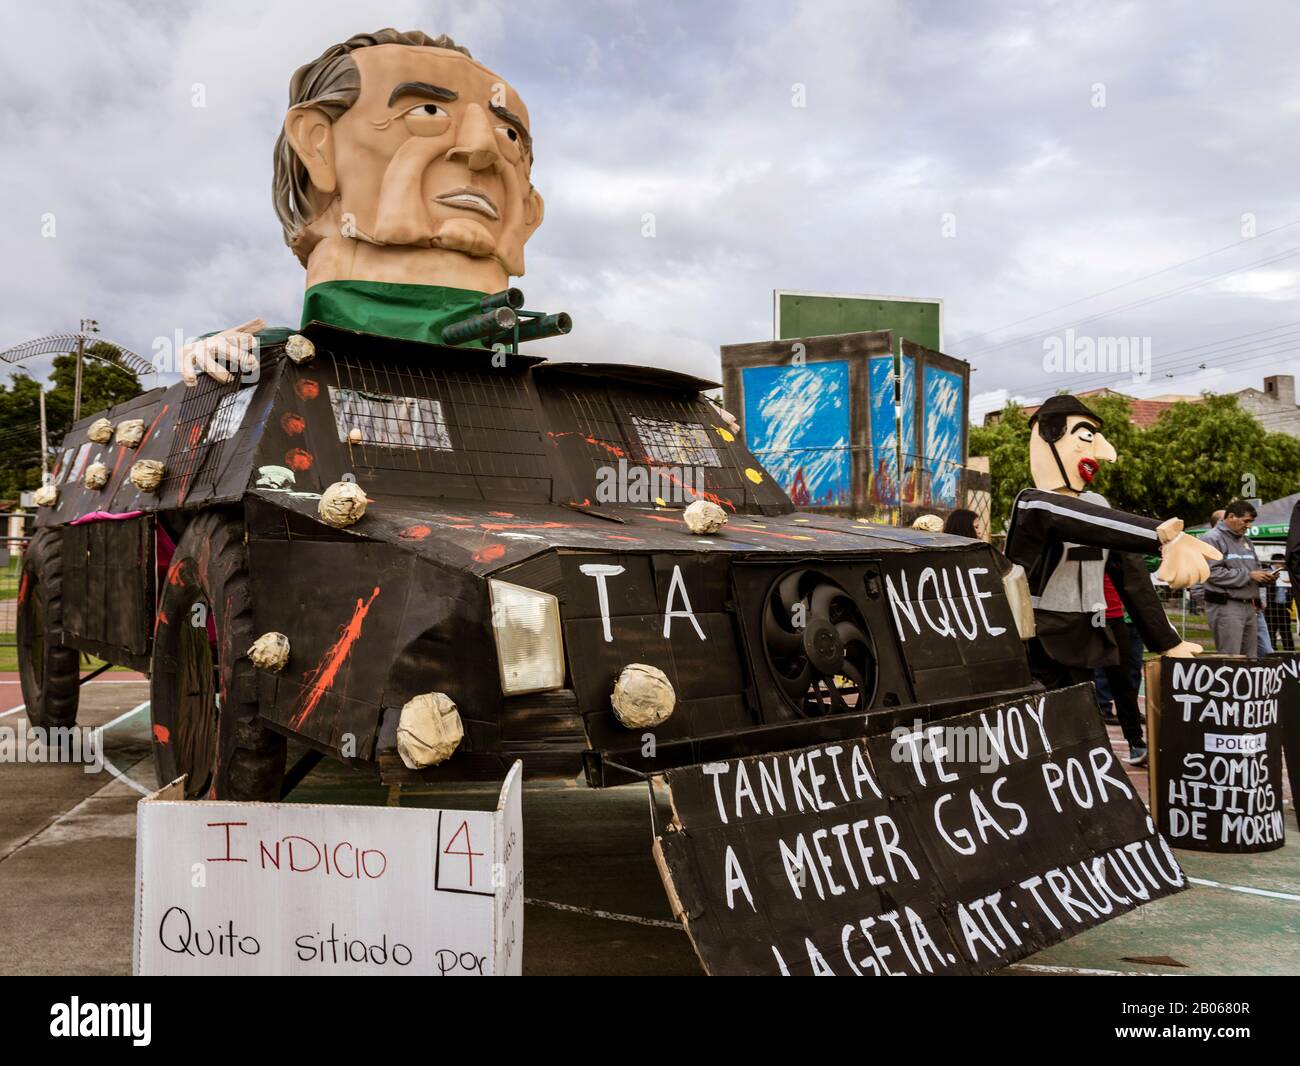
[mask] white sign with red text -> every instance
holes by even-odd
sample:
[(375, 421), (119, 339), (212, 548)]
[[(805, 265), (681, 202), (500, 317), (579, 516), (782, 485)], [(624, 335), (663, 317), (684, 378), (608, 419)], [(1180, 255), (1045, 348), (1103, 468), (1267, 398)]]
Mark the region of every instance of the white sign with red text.
[(496, 810), (484, 811), (183, 800), (178, 781), (142, 800), (138, 805), (134, 945), (135, 974), (424, 975), (517, 975), (521, 972), (523, 904), (521, 764), (516, 761), (503, 784)]

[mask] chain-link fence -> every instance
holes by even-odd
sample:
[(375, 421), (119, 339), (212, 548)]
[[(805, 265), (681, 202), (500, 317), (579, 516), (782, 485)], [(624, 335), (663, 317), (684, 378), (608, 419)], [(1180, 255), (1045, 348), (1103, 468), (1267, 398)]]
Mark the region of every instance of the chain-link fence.
[[(29, 538), (25, 530), (25, 524), (16, 521), (20, 516), (12, 515), (8, 524), (8, 534), (0, 540), (0, 670), (16, 668), (9, 660), (13, 658), (16, 647), (17, 613), (21, 588), (22, 560)], [(24, 529), (24, 535), (13, 535), (20, 528)]]

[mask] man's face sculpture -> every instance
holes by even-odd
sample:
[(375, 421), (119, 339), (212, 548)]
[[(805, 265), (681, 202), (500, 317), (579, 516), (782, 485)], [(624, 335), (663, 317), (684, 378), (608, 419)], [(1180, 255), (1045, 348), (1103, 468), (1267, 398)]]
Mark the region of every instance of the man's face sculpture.
[[(355, 103), (335, 119), (310, 104), (291, 109), (285, 119), (285, 137), (308, 171), (319, 218), (308, 227), (317, 241), (354, 240), (387, 252), (378, 276), (365, 270), (340, 275), (371, 280), (455, 284), (455, 262), (448, 280), (447, 255), (430, 256), (418, 250), (431, 249), (477, 262), (461, 262), (470, 289), (492, 283), (503, 289), (509, 276), (524, 274), (524, 244), (543, 220), (543, 201), (531, 185), (532, 147), (526, 106), (506, 81), (462, 53), (446, 48), (383, 44), (352, 51), (360, 77), (360, 93)], [(328, 254), (337, 262), (341, 255), (336, 247)]]
[(1103, 435), (1098, 421), (1085, 415), (1069, 414), (1064, 417), (1064, 425), (1059, 437), (1051, 441), (1061, 424), (1050, 419), (1041, 419), (1035, 422), (1030, 435), (1030, 467), (1035, 487), (1054, 492), (1066, 489), (1076, 492), (1085, 491), (1100, 469), (1101, 462), (1115, 462), (1118, 453)]

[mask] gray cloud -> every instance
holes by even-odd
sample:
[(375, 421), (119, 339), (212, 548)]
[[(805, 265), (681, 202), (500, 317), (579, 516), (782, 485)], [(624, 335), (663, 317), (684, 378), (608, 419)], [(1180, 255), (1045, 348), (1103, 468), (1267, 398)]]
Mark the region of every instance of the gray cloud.
[[(281, 242), (269, 199), (270, 157), (292, 70), (335, 40), (385, 24), (450, 32), (516, 85), (530, 106), (538, 151), (534, 179), (547, 201), (547, 221), (528, 248), (529, 305), (572, 312), (576, 332), (544, 348), (553, 358), (635, 360), (717, 377), (717, 345), (770, 337), (773, 288), (944, 297), (947, 350), (972, 359), (980, 409), (1008, 394), (1036, 399), (1062, 385), (1116, 384), (1115, 376), (1053, 375), (1044, 370), (1041, 332), (1300, 247), (1300, 225), (988, 336), (988, 332), (1242, 239), (1242, 215), (1253, 214), (1260, 233), (1300, 217), (1295, 186), (1300, 69), (1292, 55), (1300, 15), (1291, 5), (1051, 4), (1035, 8), (991, 4), (784, 3), (752, 4), (387, 4), (378, 15), (344, 3), (10, 7), (0, 18), (5, 85), (0, 101), (6, 245), (2, 345), (74, 328), (80, 314), (98, 318), (106, 334), (148, 356), (157, 337), (206, 332), (261, 313), (275, 322), (296, 323), (303, 273)], [(1081, 334), (1151, 337), (1153, 376), (1130, 390), (1143, 395), (1254, 385), (1265, 372), (1294, 369), (1293, 349), (1206, 351), (1205, 370), (1171, 352), (1289, 322), (1300, 285), (1300, 254), (1078, 326)], [(956, 236), (941, 235), (944, 214), (955, 215)], [(45, 215), (54, 215), (57, 237), (41, 236)], [(642, 236), (645, 216), (653, 214), (655, 237)], [(798, 85), (807, 106), (791, 106)]]

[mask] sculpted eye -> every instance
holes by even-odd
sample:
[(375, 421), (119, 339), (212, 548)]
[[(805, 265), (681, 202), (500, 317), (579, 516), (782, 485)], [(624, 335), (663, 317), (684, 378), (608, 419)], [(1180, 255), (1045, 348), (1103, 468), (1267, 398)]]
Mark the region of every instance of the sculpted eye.
[(506, 126), (498, 127), (498, 131), (504, 134), (507, 138), (513, 142), (517, 142), (519, 138), (518, 132), (512, 127)]
[(407, 115), (416, 116), (443, 117), (449, 117), (449, 114), (444, 109), (433, 103), (425, 103), (412, 108), (406, 112)]
[(1080, 426), (1075, 430), (1076, 435), (1082, 440), (1086, 442), (1091, 442), (1094, 438), (1094, 431), (1086, 426)]

